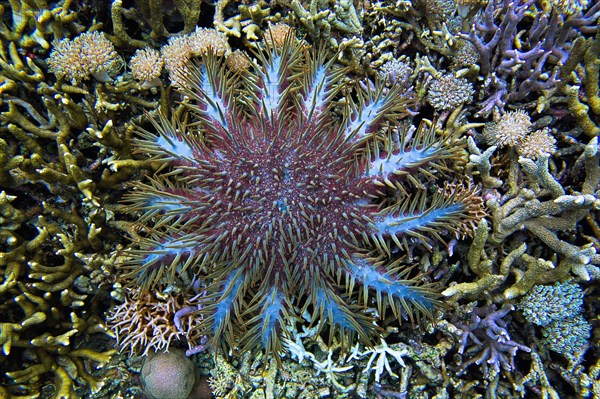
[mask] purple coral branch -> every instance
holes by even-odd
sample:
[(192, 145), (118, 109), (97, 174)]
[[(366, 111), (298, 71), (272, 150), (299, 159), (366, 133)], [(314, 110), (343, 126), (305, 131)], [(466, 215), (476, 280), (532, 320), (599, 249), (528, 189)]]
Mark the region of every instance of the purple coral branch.
[(532, 350), (526, 346), (514, 341), (511, 337), (507, 328), (508, 323), (502, 318), (515, 309), (513, 305), (509, 304), (505, 304), (500, 310), (496, 310), (494, 305), (477, 309), (472, 313), (470, 325), (460, 327), (464, 329), (459, 341), (459, 348), (458, 352), (461, 354), (465, 353), (469, 340), (475, 345), (466, 350), (467, 354), (475, 353), (476, 355), (470, 358), (463, 363), (458, 374), (462, 374), (470, 364), (476, 364), (480, 365), (485, 363), (492, 366), (497, 373), (501, 368), (511, 372), (514, 368), (514, 357), (518, 350), (529, 352)]
[[(600, 3), (595, 4), (584, 14), (572, 15), (566, 18), (558, 12), (553, 12), (549, 15), (541, 12), (534, 15), (529, 28), (523, 36), (518, 27), (526, 16), (534, 0), (491, 0), (479, 14), (468, 34), (460, 34), (461, 38), (468, 40), (472, 43), (480, 58), (480, 73), (488, 78), (492, 77), (493, 81), (487, 90), (490, 95), (484, 102), (479, 114), (486, 115), (495, 107), (503, 109), (506, 102), (520, 101), (533, 94), (541, 94), (557, 85), (560, 66), (566, 62), (569, 56), (572, 40), (586, 29), (592, 31), (598, 28), (592, 26), (600, 16)], [(525, 43), (537, 43), (531, 48), (517, 46), (518, 36), (522, 36), (521, 41)]]
[(502, 109), (504, 105), (504, 98), (508, 93), (507, 84), (503, 80), (499, 79), (492, 73), (492, 81), (490, 86), (498, 89), (482, 103), (482, 107), (477, 114), (485, 116), (489, 114), (495, 106)]
[(199, 345), (194, 346), (185, 351), (185, 355), (189, 357), (190, 356), (194, 355), (203, 351), (206, 349), (208, 341), (208, 337), (204, 336), (203, 336)]
[(596, 2), (583, 16), (572, 16), (565, 21), (565, 26), (579, 31), (586, 34), (593, 33), (597, 32), (599, 26), (594, 23), (600, 18), (600, 2)]
[(183, 316), (190, 314), (200, 309), (200, 306), (187, 306), (177, 311), (174, 316), (174, 323), (176, 327), (179, 331), (183, 331), (181, 320)]

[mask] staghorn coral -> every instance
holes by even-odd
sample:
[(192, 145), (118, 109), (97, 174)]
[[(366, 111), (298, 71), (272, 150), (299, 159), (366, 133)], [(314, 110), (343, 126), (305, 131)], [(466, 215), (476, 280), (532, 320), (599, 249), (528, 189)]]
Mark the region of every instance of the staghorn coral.
[(299, 25), (303, 26), (312, 38), (322, 38), (325, 40), (332, 40), (337, 43), (332, 37), (335, 33), (342, 34), (356, 34), (362, 32), (362, 26), (359, 15), (353, 2), (349, 0), (336, 0), (332, 6), (328, 1), (320, 0), (311, 0), (309, 4), (305, 6), (300, 0), (282, 0), (281, 3), (293, 11), (295, 17), (299, 21)]
[[(216, 57), (209, 55), (186, 83), (190, 112), (187, 124), (161, 116), (153, 122), (154, 132), (141, 128), (135, 146), (170, 168), (169, 172), (151, 179), (149, 184), (139, 183), (125, 200), (151, 233), (137, 241), (138, 249), (129, 250), (130, 261), (123, 265), (124, 275), (146, 290), (174, 280), (187, 269), (207, 283), (207, 296), (201, 300), (202, 329), (213, 347), (253, 349), (262, 348), (269, 352), (281, 352), (281, 338), (296, 311), (312, 308), (313, 320), (325, 320), (331, 337), (356, 333), (365, 342), (378, 333), (373, 317), (356, 305), (376, 306), (382, 318), (388, 306), (396, 318), (413, 317), (415, 311), (431, 316), (439, 302), (435, 291), (426, 283), (420, 283), (395, 253), (421, 243), (429, 247), (446, 232), (458, 237), (469, 233), (472, 225), (483, 216), (480, 199), (469, 185), (456, 183), (433, 186), (430, 191), (420, 189), (419, 176), (435, 180), (435, 170), (448, 170), (444, 164), (460, 158), (460, 145), (453, 134), (436, 141), (435, 129), (424, 126), (404, 132), (398, 140), (377, 131), (385, 121), (394, 122), (407, 115), (411, 97), (401, 85), (385, 92), (381, 84), (372, 89), (356, 89), (357, 103), (348, 97), (342, 120), (331, 119), (332, 99), (341, 90), (345, 69), (332, 69), (324, 51), (314, 54), (303, 52), (303, 44), (288, 37), (283, 47), (267, 48), (258, 53), (262, 66), (257, 65), (245, 82), (249, 90), (238, 99), (230, 89), (233, 84)], [(244, 332), (233, 321), (241, 320)], [(415, 189), (411, 198), (404, 194)]]
[[(507, 328), (508, 323), (502, 319), (511, 311), (515, 309), (513, 305), (505, 304), (499, 311), (493, 306), (478, 308), (473, 311), (469, 324), (461, 325), (463, 332), (460, 339), (459, 353), (469, 357), (461, 364), (459, 374), (463, 373), (471, 364), (481, 365), (485, 374), (498, 375), (501, 369), (512, 372), (515, 368), (514, 358), (518, 350), (530, 353), (531, 349), (513, 340)], [(471, 340), (473, 345), (468, 345)]]
[[(255, 1), (248, 4), (240, 4), (235, 8), (230, 6), (231, 0), (221, 0), (217, 2), (215, 9), (215, 14), (213, 23), (216, 29), (224, 33), (228, 36), (239, 38), (244, 34), (244, 38), (250, 42), (258, 40), (261, 32), (261, 27), (268, 21), (278, 21), (281, 15), (271, 16), (271, 8), (268, 2), (261, 0)], [(233, 9), (239, 13), (232, 12)]]
[(597, 121), (597, 117), (600, 113), (599, 78), (600, 72), (596, 61), (600, 55), (600, 29), (594, 37), (585, 39), (581, 37), (575, 41), (570, 55), (561, 73), (562, 84), (561, 91), (566, 97), (569, 112), (586, 135), (593, 137), (600, 135), (600, 125)]
[[(118, 171), (111, 169), (108, 160), (112, 156), (122, 161), (132, 161), (125, 130), (119, 126), (123, 120), (153, 105), (138, 98), (126, 98), (136, 91), (122, 82), (75, 78), (77, 87), (64, 79), (56, 79), (47, 62), (52, 45), (57, 46), (60, 40), (89, 48), (76, 60), (96, 58), (118, 67), (120, 57), (102, 32), (80, 34), (83, 29), (73, 9), (79, 6), (69, 1), (54, 3), (27, 1), (2, 2), (0, 11), (3, 15), (0, 31), (3, 38), (0, 48), (0, 143), (2, 154), (0, 158), (0, 332), (0, 382), (2, 394), (12, 397), (74, 398), (101, 395), (114, 388), (114, 381), (104, 378), (114, 356), (112, 333), (104, 327), (104, 313), (110, 302), (108, 290), (118, 235), (113, 231), (114, 211), (111, 203), (120, 184), (138, 169), (125, 167)], [(85, 66), (88, 73), (100, 72), (97, 62)], [(139, 162), (136, 167), (152, 167)], [(10, 21), (9, 33), (3, 30)]]
[[(135, 2), (135, 6), (128, 9), (124, 8), (121, 0), (112, 1), (111, 10), (111, 17), (115, 38), (119, 45), (135, 48), (143, 48), (148, 46), (148, 42), (133, 38), (128, 31), (130, 19), (136, 20), (135, 27), (143, 29), (148, 36), (155, 40), (160, 38), (169, 37), (171, 33), (190, 34), (197, 27), (201, 14), (202, 1), (176, 0), (167, 2), (163, 0), (141, 0)], [(182, 19), (183, 27), (179, 26)]]
[[(486, 203), (490, 210), (492, 225), (492, 233), (488, 240), (495, 245), (503, 245), (513, 235), (522, 239), (510, 245), (506, 258), (507, 264), (496, 265), (497, 274), (490, 266), (478, 268), (475, 272), (479, 277), (477, 282), (461, 283), (446, 290), (445, 294), (452, 296), (497, 289), (511, 272), (515, 274), (517, 281), (502, 294), (508, 300), (525, 294), (535, 285), (565, 280), (570, 273), (586, 281), (597, 277), (600, 261), (594, 244), (575, 245), (574, 235), (562, 233), (573, 230), (583, 218), (599, 209), (597, 190), (599, 179), (598, 141), (595, 137), (586, 145), (578, 143), (578, 148), (581, 154), (578, 158), (570, 160), (569, 166), (564, 167), (564, 173), (581, 178), (574, 185), (558, 171), (550, 169), (550, 153), (538, 154), (535, 160), (523, 157), (516, 158), (516, 151), (510, 156), (515, 169), (509, 173), (511, 191), (502, 192), (503, 180), (491, 176), (489, 159), (498, 147), (492, 146), (483, 153), (477, 148), (473, 140), (469, 139), (469, 149), (473, 152), (468, 167), (477, 168), (489, 193)], [(523, 230), (552, 250), (543, 256), (527, 253), (529, 243), (522, 241)], [(482, 247), (477, 252), (477, 265), (485, 263), (478, 260), (491, 257)], [(492, 265), (495, 259), (485, 260)], [(486, 228), (484, 242), (488, 241)], [(585, 173), (579, 174), (584, 169)]]
[(589, 1), (587, 0), (545, 0), (541, 2), (544, 10), (548, 12), (551, 10), (555, 10), (560, 13), (566, 15), (571, 15), (586, 9), (588, 5)]
[[(108, 363), (115, 350), (101, 352), (85, 347), (78, 348), (78, 343), (91, 334), (106, 334), (107, 330), (98, 314), (90, 311), (91, 294), (98, 283), (87, 276), (100, 271), (93, 266), (99, 263), (82, 264), (75, 251), (86, 248), (73, 237), (73, 225), (64, 230), (61, 226), (62, 215), (58, 210), (50, 217), (37, 216), (34, 220), (24, 220), (22, 211), (3, 203), (2, 214), (9, 217), (7, 210), (12, 209), (16, 214), (11, 215), (12, 227), (4, 219), (0, 225), (0, 235), (3, 239), (3, 250), (0, 254), (0, 267), (3, 277), (0, 287), (0, 344), (2, 348), (0, 371), (10, 379), (2, 384), (11, 395), (37, 395), (49, 376), (56, 380), (53, 398), (77, 398), (80, 385), (86, 385), (94, 392), (98, 392), (105, 384), (90, 363), (102, 367)], [(28, 226), (37, 227), (37, 233), (28, 239), (22, 235)], [(24, 352), (28, 360), (23, 363), (18, 358)], [(14, 202), (17, 196), (9, 200)]]
[[(52, 3), (29, 1), (10, 1), (8, 6), (3, 6), (0, 10), (1, 19), (0, 20), (0, 35), (5, 43), (13, 43), (20, 48), (33, 48), (40, 47), (44, 49), (49, 49), (52, 38), (60, 38), (64, 36), (68, 26), (77, 18), (77, 14), (70, 7), (70, 2), (61, 3), (59, 2)], [(12, 22), (11, 26), (6, 25), (7, 20)]]
[[(520, 158), (520, 163), (533, 183), (533, 190), (526, 188), (521, 189), (516, 197), (502, 204), (495, 201), (488, 202), (494, 222), (494, 232), (491, 238), (496, 242), (501, 242), (504, 238), (518, 230), (525, 228), (554, 250), (567, 258), (570, 266), (565, 266), (584, 278), (589, 279), (589, 272), (586, 265), (600, 262), (595, 255), (595, 248), (583, 249), (560, 239), (556, 232), (569, 229), (590, 212), (600, 208), (600, 202), (596, 196), (596, 188), (600, 177), (598, 173), (599, 164), (598, 145), (597, 139), (593, 139), (586, 147), (580, 159), (579, 168), (585, 163), (586, 174), (580, 192), (573, 195), (565, 195), (565, 189), (556, 180), (548, 170), (548, 155), (539, 156), (536, 162), (525, 158)], [(551, 198), (541, 202), (535, 193), (544, 188)], [(536, 278), (542, 278), (541, 274)]]
[[(487, 97), (481, 106), (480, 114), (487, 115), (495, 108), (502, 110), (507, 103), (532, 99), (538, 102), (538, 110), (548, 107), (548, 95), (556, 90), (560, 80), (561, 68), (569, 57), (569, 52), (573, 40), (579, 35), (579, 29), (592, 28), (600, 15), (600, 3), (596, 4), (585, 12), (578, 11), (566, 16), (556, 9), (549, 14), (542, 12), (528, 12), (536, 0), (491, 0), (477, 15), (468, 34), (460, 33), (460, 37), (471, 42), (479, 54), (480, 64), (480, 73), (485, 79), (485, 92)], [(525, 23), (528, 29), (519, 31), (518, 26)]]

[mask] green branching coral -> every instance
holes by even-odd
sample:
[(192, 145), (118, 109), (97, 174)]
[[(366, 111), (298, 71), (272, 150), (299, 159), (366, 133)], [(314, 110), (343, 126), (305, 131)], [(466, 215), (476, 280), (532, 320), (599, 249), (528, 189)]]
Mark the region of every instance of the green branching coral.
[[(86, 305), (97, 282), (88, 278), (96, 271), (81, 264), (76, 252), (84, 248), (73, 239), (73, 230), (67, 231), (60, 227), (60, 219), (51, 211), (49, 217), (37, 216), (33, 222), (25, 220), (42, 210), (29, 209), (27, 215), (12, 206), (17, 196), (8, 197), (3, 191), (0, 204), (3, 217), (0, 224), (0, 232), (6, 248), (0, 254), (0, 270), (4, 277), (0, 287), (0, 338), (2, 365), (0, 369), (11, 381), (4, 386), (14, 394), (35, 394), (47, 373), (57, 379), (55, 398), (76, 398), (74, 383), (61, 365), (68, 363), (77, 369), (77, 373), (94, 392), (104, 384), (90, 374), (91, 370), (84, 367), (84, 360), (92, 360), (101, 366), (108, 362), (115, 350), (109, 350), (103, 353), (88, 349), (74, 349), (75, 342), (89, 334), (107, 332), (100, 317), (89, 312)], [(33, 361), (23, 370), (19, 356), (24, 351), (31, 352)], [(37, 233), (27, 239), (22, 235), (26, 225), (37, 228)], [(57, 254), (52, 259), (49, 253)]]
[(299, 22), (299, 25), (303, 26), (311, 37), (327, 40), (331, 39), (336, 31), (342, 34), (357, 34), (362, 32), (362, 25), (353, 1), (349, 0), (336, 0), (332, 8), (329, 1), (317, 0), (312, 0), (307, 8), (298, 0), (283, 0), (281, 3), (290, 8)]
[[(600, 135), (600, 127), (595, 120), (600, 114), (600, 98), (599, 79), (600, 73), (597, 61), (600, 56), (600, 31), (592, 38), (587, 38), (579, 37), (574, 41), (572, 50), (570, 56), (561, 71), (561, 78), (564, 82), (559, 86), (566, 97), (569, 110), (585, 134), (591, 137)], [(585, 93), (585, 97), (580, 95)]]
[[(127, 32), (127, 26), (130, 21), (123, 18), (126, 16), (131, 16), (141, 12), (143, 19), (150, 29), (145, 34), (152, 40), (156, 40), (168, 37), (172, 34), (177, 33), (172, 31), (174, 27), (166, 24), (170, 19), (175, 20), (180, 17), (183, 21), (183, 26), (179, 33), (187, 34), (191, 33), (197, 26), (201, 13), (202, 1), (184, 0), (176, 0), (172, 2), (167, 2), (163, 0), (145, 0), (136, 2), (136, 7), (131, 9), (124, 9), (122, 0), (116, 0), (112, 2), (111, 11), (111, 16), (115, 38), (119, 45), (134, 48), (143, 48), (147, 46), (148, 42), (133, 38), (131, 34)], [(133, 24), (139, 28), (139, 24)]]
[[(108, 303), (107, 291), (98, 288), (107, 284), (113, 259), (111, 242), (117, 237), (110, 225), (115, 214), (106, 203), (120, 184), (140, 167), (152, 167), (146, 164), (124, 165), (131, 157), (126, 128), (116, 127), (112, 119), (121, 120), (120, 111), (136, 109), (141, 112), (144, 102), (125, 101), (133, 85), (124, 88), (110, 80), (94, 85), (75, 76), (63, 74), (71, 83), (55, 79), (49, 68), (57, 72), (64, 60), (53, 64), (44, 60), (61, 38), (78, 36), (81, 27), (72, 22), (78, 15), (71, 10), (69, 1), (53, 4), (40, 1), (12, 1), (0, 9), (5, 17), (0, 28), (2, 42), (0, 49), (0, 371), (1, 394), (11, 397), (38, 397), (43, 390), (54, 398), (77, 398), (102, 389), (101, 366), (107, 365), (115, 351), (110, 346), (111, 335), (104, 327), (103, 312)], [(110, 159), (122, 162), (118, 172), (106, 160)], [(115, 56), (112, 44), (103, 39), (111, 57)], [(100, 33), (85, 33), (79, 37), (98, 38)], [(4, 25), (10, 20), (13, 25), (9, 28)]]
[[(36, 48), (40, 47), (46, 50), (50, 49), (52, 38), (60, 39), (65, 36), (65, 26), (70, 24), (76, 20), (77, 14), (71, 10), (72, 1), (68, 0), (60, 3), (54, 3), (49, 6), (46, 1), (26, 0), (8, 0), (8, 8), (0, 7), (0, 35), (5, 43), (11, 42), (20, 48)], [(5, 24), (9, 18), (13, 23), (9, 26)], [(4, 18), (6, 12), (10, 17)]]

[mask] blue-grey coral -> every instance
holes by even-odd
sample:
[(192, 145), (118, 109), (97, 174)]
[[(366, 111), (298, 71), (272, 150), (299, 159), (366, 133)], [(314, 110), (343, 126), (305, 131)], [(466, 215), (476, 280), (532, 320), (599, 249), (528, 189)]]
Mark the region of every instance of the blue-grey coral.
[(583, 303), (583, 291), (578, 284), (571, 282), (561, 283), (557, 283), (553, 285), (540, 285), (533, 288), (520, 302), (519, 307), (523, 311), (524, 317), (530, 322), (542, 326), (546, 326), (551, 323), (560, 320), (573, 317), (580, 314)]
[(589, 344), (589, 339), (591, 335), (592, 326), (585, 319), (581, 313), (573, 317), (561, 319), (552, 322), (543, 329), (543, 333), (544, 337), (543, 341), (548, 347), (548, 348), (569, 358), (580, 356)]

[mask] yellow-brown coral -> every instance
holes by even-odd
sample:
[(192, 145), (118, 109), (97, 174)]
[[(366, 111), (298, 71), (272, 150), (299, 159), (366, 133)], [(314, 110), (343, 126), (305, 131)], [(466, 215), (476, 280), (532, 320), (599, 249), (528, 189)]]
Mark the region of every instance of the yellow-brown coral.
[(553, 155), (556, 150), (556, 139), (552, 136), (547, 128), (546, 129), (538, 130), (527, 136), (520, 144), (517, 148), (517, 153), (523, 157), (535, 160), (539, 156), (543, 154)]
[[(110, 325), (117, 337), (118, 344), (122, 350), (127, 350), (131, 353), (141, 352), (144, 356), (149, 353), (167, 350), (172, 343), (176, 341), (186, 342), (189, 348), (192, 349), (200, 344), (199, 327), (202, 318), (192, 312), (197, 309), (197, 297), (190, 297), (183, 294), (169, 295), (163, 295), (150, 292), (141, 295), (137, 290), (127, 288), (124, 302), (113, 309), (109, 321)], [(183, 314), (176, 312), (184, 310)]]
[(159, 79), (164, 63), (164, 62), (159, 51), (149, 48), (138, 49), (130, 61), (130, 68), (135, 79), (141, 82), (146, 86), (153, 86), (161, 84)]
[(84, 33), (72, 40), (68, 39), (63, 39), (56, 44), (47, 61), (50, 71), (54, 73), (59, 79), (65, 78), (75, 84), (92, 76), (101, 81), (108, 81), (110, 73), (114, 71), (119, 65), (119, 59), (113, 45), (102, 33), (96, 31)]

